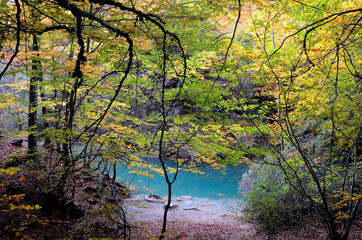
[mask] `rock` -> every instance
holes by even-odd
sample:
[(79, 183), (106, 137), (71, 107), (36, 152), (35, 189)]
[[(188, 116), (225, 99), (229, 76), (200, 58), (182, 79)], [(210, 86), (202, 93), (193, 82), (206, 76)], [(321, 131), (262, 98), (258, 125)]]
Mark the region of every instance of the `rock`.
[[(177, 78), (172, 78), (168, 79), (169, 78), (165, 79), (164, 86), (166, 89), (177, 88), (179, 88), (182, 84), (182, 82)], [(155, 82), (160, 86), (164, 85), (163, 84), (163, 79), (162, 75), (157, 75), (152, 78), (156, 80)]]
[[(173, 209), (177, 207), (178, 207), (178, 205), (174, 203), (171, 203), (169, 209)], [(167, 204), (165, 204), (163, 208), (166, 208)]]
[(84, 192), (88, 194), (90, 194), (97, 193), (97, 189), (94, 187), (90, 186), (86, 186), (84, 189)]
[(13, 140), (10, 142), (10, 144), (16, 146), (20, 146), (18, 147), (22, 146), (23, 142), (23, 139), (21, 138), (17, 138)]
[(91, 176), (85, 176), (82, 178), (86, 181), (90, 181), (94, 178)]
[(120, 202), (118, 203), (122, 202), (122, 198), (116, 197), (106, 197), (105, 200), (110, 203), (115, 203)]
[(133, 195), (135, 196), (131, 196), (129, 199), (130, 201), (135, 202), (141, 202), (145, 200), (146, 196), (142, 195)]
[(88, 198), (87, 201), (89, 203), (93, 205), (94, 205), (98, 202), (97, 201), (95, 198), (91, 197), (92, 198)]
[(166, 79), (165, 84), (165, 88), (167, 89), (172, 88), (176, 88), (181, 86), (181, 81), (177, 78), (173, 78), (169, 79)]
[(154, 193), (152, 193), (148, 196), (151, 198), (158, 199), (162, 199), (162, 197)]
[(178, 198), (175, 200), (180, 202), (181, 201), (193, 200), (191, 199), (194, 197), (190, 196), (182, 196)]
[(144, 200), (148, 202), (158, 203), (162, 203), (162, 199), (158, 199), (147, 197), (145, 197)]
[(201, 211), (200, 209), (193, 207), (191, 208), (185, 208), (182, 210), (188, 210)]
[[(102, 186), (103, 186), (103, 187), (108, 185), (108, 182), (110, 182), (110, 178), (109, 175), (101, 173), (102, 172), (95, 172), (92, 174), (92, 178), (91, 181), (98, 183)], [(101, 188), (100, 185), (99, 188)]]
[(188, 114), (194, 111), (195, 111), (196, 104), (197, 103), (189, 99), (181, 99), (179, 100), (175, 100), (172, 104), (170, 112), (171, 115), (181, 115)]
[(118, 182), (114, 182), (114, 186), (115, 185), (120, 188), (125, 189), (127, 189), (127, 187)]
[(13, 157), (11, 158), (5, 162), (5, 168), (16, 167), (22, 164), (20, 160), (16, 157)]

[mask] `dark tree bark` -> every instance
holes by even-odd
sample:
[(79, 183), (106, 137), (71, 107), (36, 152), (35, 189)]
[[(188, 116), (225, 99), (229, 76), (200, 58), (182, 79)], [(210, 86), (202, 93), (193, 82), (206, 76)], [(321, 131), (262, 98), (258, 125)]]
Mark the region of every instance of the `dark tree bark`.
[[(28, 127), (28, 159), (34, 161), (37, 159), (37, 115), (37, 101), (38, 93), (37, 95), (38, 82), (42, 80), (41, 66), (41, 62), (37, 59), (33, 59), (31, 66), (31, 74), (29, 90), (29, 94)], [(39, 45), (37, 36), (33, 34), (32, 41), (32, 49), (35, 53), (39, 51)]]

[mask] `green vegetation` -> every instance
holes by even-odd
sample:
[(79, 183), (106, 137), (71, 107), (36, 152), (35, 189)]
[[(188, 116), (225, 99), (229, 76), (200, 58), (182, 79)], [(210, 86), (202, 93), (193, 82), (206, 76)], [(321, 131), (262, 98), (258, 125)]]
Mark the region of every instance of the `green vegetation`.
[[(304, 219), (312, 209), (308, 201), (299, 194), (285, 180), (281, 170), (270, 165), (265, 165), (255, 164), (247, 175), (245, 175), (241, 184), (245, 184), (251, 177), (252, 184), (251, 189), (248, 191), (247, 202), (243, 209), (246, 219), (251, 220), (257, 223), (262, 227), (271, 232), (294, 226), (303, 221)], [(259, 174), (254, 174), (255, 171)]]
[[(113, 175), (113, 184), (117, 175), (115, 167), (117, 163), (127, 164), (132, 171), (143, 174), (137, 170), (143, 165), (165, 176), (169, 192), (160, 239), (165, 236), (168, 211), (171, 205), (172, 187), (181, 169), (198, 172), (198, 164), (208, 164), (217, 168), (227, 164), (249, 163), (255, 175), (244, 212), (248, 218), (274, 231), (281, 225), (293, 224), (310, 214), (318, 215), (325, 226), (330, 240), (345, 240), (361, 209), (362, 108), (361, 39), (362, 3), (353, 0), (313, 1), (236, 1), (143, 1), (89, 0), (85, 1), (3, 0), (0, 4), (0, 118), (0, 130), (11, 136), (26, 136), (28, 143), (26, 158), (21, 166), (44, 180), (38, 196), (48, 196), (51, 191), (57, 192), (67, 204), (72, 201), (79, 176), (97, 171)], [(0, 199), (0, 209), (8, 214), (16, 214), (19, 207), (7, 209), (11, 201), (20, 201), (24, 195), (3, 195)], [(8, 184), (8, 175), (17, 174), (5, 163), (0, 177), (3, 184)], [(143, 159), (149, 155), (157, 156), (161, 164), (160, 169)], [(128, 237), (126, 220), (119, 209), (118, 218), (124, 221), (123, 237)], [(168, 168), (168, 158), (177, 163), (176, 169)], [(35, 211), (43, 207), (39, 205), (27, 206), (29, 211)], [(108, 206), (104, 206), (107, 218), (113, 218)], [(25, 230), (14, 229), (16, 236)]]

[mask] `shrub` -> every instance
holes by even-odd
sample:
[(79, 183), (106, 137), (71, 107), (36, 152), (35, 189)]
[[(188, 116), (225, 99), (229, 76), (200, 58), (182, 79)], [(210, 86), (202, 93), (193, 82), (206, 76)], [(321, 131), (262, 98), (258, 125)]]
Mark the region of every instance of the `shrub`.
[(271, 165), (261, 164), (254, 164), (248, 173), (244, 175), (243, 179), (240, 184), (240, 189), (249, 189), (245, 204), (242, 208), (242, 212), (244, 213), (244, 219), (248, 220), (260, 225), (263, 228), (269, 231), (274, 231), (281, 228), (285, 228), (294, 225), (310, 212), (309, 204), (300, 194), (290, 187), (288, 183), (285, 181), (283, 172), (279, 169)]

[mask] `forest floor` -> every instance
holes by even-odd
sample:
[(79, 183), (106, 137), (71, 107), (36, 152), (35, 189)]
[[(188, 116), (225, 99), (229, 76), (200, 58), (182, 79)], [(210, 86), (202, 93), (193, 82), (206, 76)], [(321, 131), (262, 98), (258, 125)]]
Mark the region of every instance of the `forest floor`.
[[(220, 206), (208, 204), (213, 211), (208, 211), (201, 205), (194, 207), (190, 198), (186, 197), (175, 202), (179, 207), (170, 210), (166, 239), (187, 239), (227, 240), (231, 239), (240, 240), (267, 240), (271, 239), (290, 240), (310, 239), (323, 240), (328, 239), (323, 227), (318, 219), (309, 219), (292, 228), (272, 233), (263, 231), (256, 226), (250, 223), (238, 221), (232, 213), (227, 213), (219, 209)], [(131, 228), (131, 239), (140, 240), (147, 239), (158, 238), (162, 226), (162, 222), (160, 213), (163, 212), (159, 201), (147, 201), (149, 205), (144, 206), (145, 196), (141, 197), (135, 197), (125, 200), (125, 209), (130, 211), (129, 213)], [(36, 224), (29, 224), (18, 236), (2, 235), (2, 222), (9, 222), (8, 216), (2, 211), (0, 213), (0, 238), (5, 239), (69, 239), (69, 229), (80, 221), (78, 219), (57, 221), (51, 221), (52, 214), (57, 220), (56, 211), (49, 210), (47, 215), (38, 216)], [(4, 168), (4, 163), (9, 155), (24, 152), (27, 145), (25, 138), (22, 146), (18, 147), (11, 145), (11, 139), (0, 133), (0, 166)], [(349, 240), (362, 240), (362, 219), (358, 219), (352, 229)], [(23, 191), (28, 195), (36, 189), (31, 189), (36, 181), (27, 182), (27, 178), (31, 175), (27, 173), (19, 174), (26, 177), (21, 186), (29, 187)], [(105, 237), (109, 239), (121, 239), (121, 235), (110, 232), (105, 232), (92, 235), (96, 239)], [(0, 179), (0, 198), (4, 197), (3, 179)], [(4, 209), (4, 205), (0, 201), (0, 210)], [(142, 201), (143, 206), (141, 208), (137, 201)], [(23, 204), (37, 204), (29, 202)], [(20, 235), (26, 236), (25, 238), (21, 238)], [(150, 211), (153, 205), (154, 211)], [(72, 239), (80, 239), (79, 236)], [(45, 219), (38, 219), (43, 216)], [(23, 179), (23, 176), (17, 180)], [(14, 218), (18, 216), (13, 215)]]

